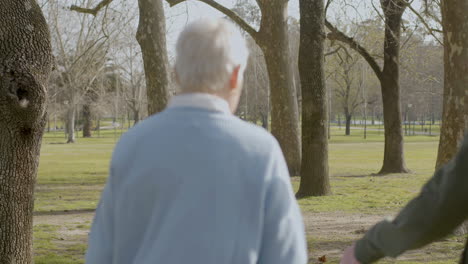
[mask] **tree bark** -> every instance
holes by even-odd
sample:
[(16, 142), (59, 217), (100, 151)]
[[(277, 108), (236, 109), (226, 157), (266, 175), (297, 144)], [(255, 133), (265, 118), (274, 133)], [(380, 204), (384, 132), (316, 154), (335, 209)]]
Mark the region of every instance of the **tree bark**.
[(67, 111), (67, 122), (66, 126), (67, 132), (67, 144), (71, 143), (75, 143), (75, 106), (71, 105), (70, 105), (68, 110)]
[(91, 109), (91, 105), (87, 103), (83, 105), (83, 136), (84, 138), (88, 138), (92, 137), (92, 131), (91, 133), (92, 127)]
[(294, 86), (289, 53), (289, 45), (287, 17), (287, 5), (288, 1), (282, 0), (274, 0), (262, 5), (260, 4), (262, 12), (262, 20), (260, 33), (257, 42), (261, 48), (264, 54), (270, 82), (271, 118), (271, 131), (278, 141), (284, 153), (289, 169), (290, 174), (293, 176), (299, 175), (301, 166), (300, 137), (298, 114), (297, 94), (296, 87)]
[(345, 114), (346, 118), (346, 127), (345, 134), (346, 136), (350, 136), (351, 132), (350, 133), (351, 129), (351, 125), (352, 115), (348, 114)]
[(468, 3), (465, 1), (455, 0), (453, 1), (442, 1), (442, 17), (444, 36), (444, 91), (443, 116), (438, 154), (436, 165), (436, 170), (450, 161), (457, 152), (462, 139), (468, 125), (468, 120), (466, 120), (468, 113), (468, 28)]
[(385, 137), (385, 145), (383, 166), (378, 174), (401, 173), (405, 173), (409, 172), (406, 166), (404, 155), (404, 147), (400, 98), (399, 69), (400, 39), (401, 31), (402, 16), (405, 10), (406, 6), (405, 2), (400, 0), (381, 0), (382, 8), (384, 12), (386, 23), (385, 32), (384, 55), (384, 65), (381, 77), (381, 84), (384, 115)]
[(133, 110), (134, 118), (134, 125), (135, 125), (140, 121), (140, 117), (139, 110)]
[(52, 67), (52, 55), (49, 31), (45, 20), (38, 4), (33, 0), (6, 0), (1, 3), (0, 14), (0, 161), (0, 263), (33, 263), (32, 240), (32, 229), (34, 197), (34, 188), (39, 160), (41, 141), (46, 123), (46, 89), (47, 79)]
[(164, 10), (162, 1), (146, 0), (138, 0), (140, 15), (138, 29), (136, 37), (140, 45), (142, 52), (147, 87), (148, 109), (148, 114), (151, 115), (160, 112), (166, 107), (169, 97), (169, 67), (166, 43), (166, 30)]
[(324, 64), (324, 4), (323, 0), (300, 0), (300, 37), (299, 60), (299, 68), (302, 91), (302, 156), (304, 161), (301, 166), (301, 180), (299, 190), (296, 196), (299, 198), (309, 196), (320, 196), (330, 194), (328, 158), (328, 129), (327, 125), (328, 121), (327, 90), (325, 85)]
[(268, 114), (261, 114), (261, 118), (262, 126), (264, 129), (268, 130)]

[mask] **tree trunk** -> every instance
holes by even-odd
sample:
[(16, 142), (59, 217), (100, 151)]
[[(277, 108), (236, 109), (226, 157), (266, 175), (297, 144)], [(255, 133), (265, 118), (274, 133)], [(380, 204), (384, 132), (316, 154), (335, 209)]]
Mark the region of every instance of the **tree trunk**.
[(375, 110), (373, 107), (372, 112), (372, 118), (371, 121), (372, 119), (371, 123), (373, 127), (375, 124)]
[(384, 114), (385, 144), (383, 167), (378, 174), (401, 173), (405, 173), (409, 172), (406, 166), (404, 155), (404, 148), (400, 99), (399, 70), (400, 40), (402, 16), (406, 7), (404, 1), (386, 0), (381, 0), (382, 6), (384, 11), (386, 23), (385, 32), (384, 57), (384, 66), (381, 77), (381, 84)]
[(6, 0), (1, 3), (0, 15), (0, 147), (0, 263), (33, 263), (32, 240), (34, 193), (34, 188), (39, 160), (41, 141), (46, 124), (46, 100), (47, 96), (45, 88), (52, 64), (52, 55), (50, 37), (46, 22), (36, 1), (16, 0)]
[(138, 29), (136, 37), (140, 45), (142, 52), (147, 87), (148, 109), (148, 115), (152, 115), (161, 111), (165, 108), (169, 97), (169, 92), (168, 58), (166, 44), (166, 31), (164, 10), (162, 1), (146, 0), (138, 0), (140, 15)]
[(99, 116), (97, 120), (96, 130), (98, 134), (99, 139), (100, 138), (101, 122), (100, 124), (101, 120)]
[(92, 137), (92, 131), (91, 133), (92, 127), (91, 110), (91, 106), (88, 104), (84, 104), (83, 107), (83, 136), (84, 138), (88, 138)]
[(328, 158), (328, 135), (327, 122), (328, 116), (327, 97), (324, 72), (324, 4), (323, 0), (300, 0), (300, 37), (299, 60), (299, 67), (302, 91), (302, 156), (304, 161), (301, 166), (301, 180), (299, 190), (296, 196), (299, 198), (309, 196), (320, 196), (330, 194)]
[(350, 136), (351, 134), (351, 125), (352, 115), (348, 114), (344, 115), (346, 116), (346, 129), (345, 134), (346, 136)]
[(126, 114), (127, 120), (127, 129), (128, 131), (131, 127), (131, 122), (132, 120), (130, 112), (129, 112), (127, 108), (127, 116)]
[(70, 106), (67, 112), (67, 126), (66, 124), (67, 132), (67, 144), (71, 143), (75, 143), (75, 106), (71, 105)]
[(379, 64), (373, 56), (353, 38), (347, 36), (336, 28), (330, 22), (326, 21), (326, 25), (331, 32), (327, 37), (332, 40), (338, 40), (348, 44), (353, 49), (359, 53), (368, 63), (375, 73), (381, 84), (384, 115), (385, 145), (383, 166), (378, 174), (399, 173), (406, 173), (410, 171), (406, 168), (404, 156), (402, 122), (400, 100), (399, 69), (399, 64), (400, 42), (402, 17), (407, 5), (407, 1), (403, 0), (381, 0), (381, 5), (384, 12), (385, 20), (384, 63), (382, 71)]
[(262, 114), (261, 117), (262, 127), (267, 130), (268, 130), (268, 114)]
[(51, 115), (47, 114), (47, 132), (50, 133), (51, 131), (51, 125), (50, 116)]
[(139, 110), (135, 110), (133, 111), (134, 115), (134, 126), (140, 121), (139, 112)]
[(443, 114), (438, 155), (436, 165), (436, 169), (449, 162), (456, 153), (468, 125), (466, 118), (468, 114), (468, 21), (468, 3), (463, 0), (455, 0), (453, 1), (442, 1), (442, 14), (444, 33), (444, 93)]
[(300, 136), (298, 118), (298, 106), (297, 102), (296, 89), (293, 82), (289, 52), (289, 46), (287, 16), (287, 1), (281, 0), (274, 0), (262, 6), (262, 21), (260, 35), (257, 42), (261, 48), (264, 54), (268, 72), (271, 93), (270, 97), (271, 103), (271, 131), (278, 141), (284, 153), (289, 169), (291, 176), (299, 175), (301, 163), (300, 142)]

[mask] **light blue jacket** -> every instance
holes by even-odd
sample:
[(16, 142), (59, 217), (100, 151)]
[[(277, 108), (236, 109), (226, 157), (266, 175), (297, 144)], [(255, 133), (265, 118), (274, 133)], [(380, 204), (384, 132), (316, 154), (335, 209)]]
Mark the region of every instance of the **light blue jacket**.
[(288, 171), (280, 148), (276, 140), (263, 129), (240, 120), (231, 114), (224, 100), (207, 95), (196, 94), (177, 96), (165, 111), (142, 122), (122, 137), (115, 150), (111, 165), (111, 173), (99, 204), (90, 235), (86, 263), (91, 264), (144, 264), (148, 263), (169, 264), (307, 264), (307, 252), (303, 221), (291, 187)]

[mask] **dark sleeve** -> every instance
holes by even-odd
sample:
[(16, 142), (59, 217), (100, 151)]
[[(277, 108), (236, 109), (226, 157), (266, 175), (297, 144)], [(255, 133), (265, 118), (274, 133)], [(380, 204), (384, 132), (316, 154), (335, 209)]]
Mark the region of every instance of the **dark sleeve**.
[(396, 257), (406, 251), (424, 246), (447, 235), (463, 222), (468, 216), (468, 139), (465, 137), (465, 141), (460, 151), (454, 159), (448, 164), (436, 172), (432, 179), (424, 186), (419, 196), (411, 201), (407, 205), (392, 222), (388, 221), (383, 221), (374, 226), (356, 245), (356, 257), (362, 263), (371, 263), (385, 256)]

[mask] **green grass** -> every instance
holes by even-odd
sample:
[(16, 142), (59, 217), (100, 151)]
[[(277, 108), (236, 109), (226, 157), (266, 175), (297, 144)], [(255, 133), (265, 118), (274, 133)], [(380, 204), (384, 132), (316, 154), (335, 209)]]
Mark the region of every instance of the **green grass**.
[(35, 211), (55, 211), (72, 210), (93, 209), (95, 208), (102, 189), (107, 179), (109, 162), (115, 142), (113, 138), (87, 139), (78, 139), (77, 143), (73, 144), (60, 144), (62, 141), (47, 135), (43, 142), (41, 154), (41, 161), (39, 169), (35, 200)]
[[(330, 147), (330, 170), (333, 195), (324, 197), (317, 197), (301, 199), (300, 204), (303, 210), (315, 212), (336, 211), (378, 213), (399, 208), (418, 193), (421, 187), (433, 173), (436, 156), (437, 138), (421, 136), (407, 137), (406, 149), (405, 153), (408, 167), (412, 170), (412, 174), (400, 174), (372, 177), (371, 175), (379, 171), (383, 157), (384, 142), (378, 142), (378, 137), (374, 135), (366, 142), (356, 136), (348, 137), (334, 135)], [(293, 181), (293, 186), (297, 188), (299, 183), (297, 179)]]
[(58, 235), (58, 231), (61, 227), (57, 225), (42, 224), (34, 226), (34, 235), (35, 263), (38, 264), (75, 264), (84, 263), (83, 256), (86, 249), (86, 245), (82, 243), (78, 243), (64, 244), (64, 239)]
[[(408, 166), (412, 170), (412, 174), (398, 174), (381, 177), (369, 176), (379, 171), (383, 157), (383, 133), (376, 131), (369, 131), (367, 140), (363, 140), (363, 131), (352, 131), (352, 136), (343, 136), (344, 131), (333, 127), (330, 144), (330, 165), (331, 183), (333, 194), (325, 197), (316, 197), (301, 199), (299, 203), (304, 213), (328, 213), (341, 212), (352, 214), (391, 214), (395, 212), (418, 193), (421, 187), (433, 173), (438, 143), (438, 137), (420, 136), (410, 136), (405, 138), (405, 154)], [(46, 133), (43, 143), (36, 191), (35, 210), (40, 212), (95, 209), (98, 202), (99, 197), (108, 175), (109, 160), (114, 146), (123, 131), (101, 131), (101, 138), (84, 139), (79, 137), (76, 144), (64, 144), (65, 138), (57, 133)], [(86, 237), (82, 235), (74, 237), (61, 237), (61, 230), (75, 230), (88, 231), (91, 223), (73, 222), (61, 225), (36, 225), (34, 229), (36, 263), (83, 263), (83, 256), (86, 249)], [(463, 245), (462, 238), (455, 237), (430, 248), (438, 257), (429, 261), (424, 257), (426, 253), (416, 253), (415, 258), (424, 260), (405, 260), (397, 263), (454, 263), (459, 251)], [(352, 242), (350, 237), (336, 237), (332, 238), (316, 237), (309, 237), (312, 245), (311, 252), (318, 255), (313, 245), (317, 243), (325, 244), (329, 243), (341, 246)], [(293, 187), (297, 189), (299, 182), (298, 178), (292, 178)], [(331, 256), (329, 263), (337, 263), (339, 258)], [(446, 261), (440, 261), (440, 256), (448, 252)], [(385, 260), (380, 263), (395, 263), (390, 260)]]

